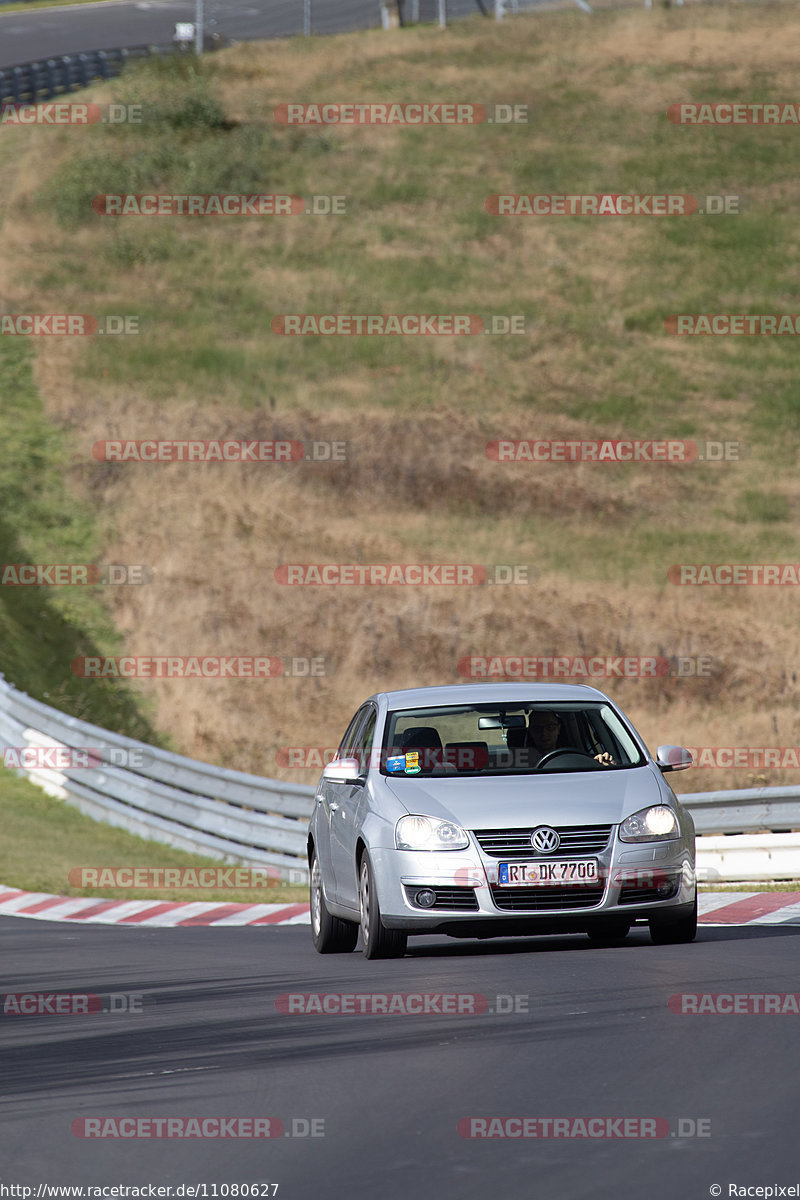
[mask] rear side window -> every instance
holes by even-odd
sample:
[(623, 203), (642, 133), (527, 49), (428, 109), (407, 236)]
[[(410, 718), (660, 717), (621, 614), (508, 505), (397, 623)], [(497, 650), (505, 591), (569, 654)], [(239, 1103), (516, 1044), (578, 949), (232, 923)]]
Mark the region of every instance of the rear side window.
[(345, 734), (340, 744), (337, 754), (337, 758), (358, 757), (355, 753), (356, 741), (359, 731), (368, 710), (368, 706), (363, 706), (357, 712), (351, 721)]
[(355, 743), (353, 750), (353, 756), (359, 760), (361, 775), (366, 774), (370, 763), (370, 756), (375, 733), (377, 717), (375, 709), (370, 707), (366, 715), (366, 719), (356, 732)]

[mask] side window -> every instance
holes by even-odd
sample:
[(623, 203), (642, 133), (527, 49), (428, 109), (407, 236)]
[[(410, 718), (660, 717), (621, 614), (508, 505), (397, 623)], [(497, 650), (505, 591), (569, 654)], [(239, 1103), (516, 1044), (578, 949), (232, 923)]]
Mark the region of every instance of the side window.
[(356, 757), (355, 749), (356, 743), (356, 738), (368, 709), (363, 707), (356, 712), (340, 744), (337, 754), (338, 758)]
[(375, 709), (370, 707), (367, 714), (366, 721), (356, 733), (356, 744), (353, 751), (353, 756), (359, 759), (361, 774), (365, 774), (370, 765), (369, 761), (375, 734), (377, 715)]

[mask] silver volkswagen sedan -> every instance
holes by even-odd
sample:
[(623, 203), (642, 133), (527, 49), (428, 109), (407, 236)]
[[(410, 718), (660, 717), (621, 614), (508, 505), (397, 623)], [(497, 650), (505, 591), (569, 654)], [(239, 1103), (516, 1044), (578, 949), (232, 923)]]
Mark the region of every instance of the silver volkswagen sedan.
[(360, 931), (366, 958), (402, 956), (410, 934), (439, 934), (472, 938), (581, 932), (602, 945), (621, 941), (635, 922), (647, 922), (653, 943), (690, 943), (696, 935), (697, 901), (693, 821), (663, 777), (666, 772), (691, 766), (691, 755), (680, 746), (660, 746), (654, 760), (628, 719), (611, 699), (591, 686), (516, 683), (432, 687), (375, 694), (360, 706), (318, 785), (308, 835), (312, 937), (319, 953), (353, 951)]

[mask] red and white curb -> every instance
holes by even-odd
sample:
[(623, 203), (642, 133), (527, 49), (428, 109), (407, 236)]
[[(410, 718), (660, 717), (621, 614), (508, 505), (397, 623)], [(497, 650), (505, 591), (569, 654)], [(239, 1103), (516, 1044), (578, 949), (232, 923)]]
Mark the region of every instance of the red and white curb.
[(713, 893), (699, 893), (699, 922), (706, 925), (754, 926), (800, 925), (800, 892), (717, 892)]
[[(308, 903), (281, 904), (158, 901), (153, 899), (124, 901), (79, 897), (65, 897), (42, 893), (30, 893), (0, 885), (0, 916), (15, 916), (41, 920), (95, 924), (148, 927), (306, 925), (310, 922)], [(701, 893), (699, 897), (699, 920), (702, 924), (724, 926), (755, 925), (759, 926), (800, 925), (800, 892), (724, 892), (720, 893)]]
[(41, 920), (109, 925), (159, 927), (214, 925), (227, 926), (309, 924), (308, 903), (281, 904), (159, 901), (154, 899), (125, 901), (80, 897), (65, 897), (42, 893), (30, 893), (0, 886), (0, 916), (17, 916)]

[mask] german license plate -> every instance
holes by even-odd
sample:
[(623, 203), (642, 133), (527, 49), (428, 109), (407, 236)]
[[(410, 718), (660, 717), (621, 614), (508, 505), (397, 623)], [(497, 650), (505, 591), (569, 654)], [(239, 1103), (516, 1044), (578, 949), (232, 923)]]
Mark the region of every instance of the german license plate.
[(498, 882), (500, 886), (561, 885), (580, 885), (595, 884), (600, 880), (597, 859), (569, 859), (529, 862), (500, 863), (498, 869)]

